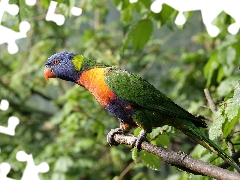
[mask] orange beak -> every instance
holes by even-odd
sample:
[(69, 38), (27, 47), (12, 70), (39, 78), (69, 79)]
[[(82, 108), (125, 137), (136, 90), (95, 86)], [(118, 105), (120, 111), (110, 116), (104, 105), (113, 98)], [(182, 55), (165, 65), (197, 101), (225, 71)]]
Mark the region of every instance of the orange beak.
[(56, 77), (54, 73), (51, 69), (52, 68), (45, 67), (44, 72), (44, 77), (48, 82), (49, 80), (49, 78), (55, 78)]

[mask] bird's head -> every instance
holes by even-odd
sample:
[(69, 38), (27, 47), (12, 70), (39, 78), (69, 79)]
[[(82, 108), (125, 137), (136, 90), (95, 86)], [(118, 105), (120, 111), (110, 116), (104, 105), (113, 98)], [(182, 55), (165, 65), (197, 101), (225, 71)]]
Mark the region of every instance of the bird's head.
[(45, 64), (44, 76), (47, 81), (49, 81), (49, 78), (58, 78), (69, 81), (76, 82), (78, 79), (81, 73), (82, 64), (83, 60), (84, 59), (82, 55), (77, 55), (71, 52), (61, 52), (53, 55), (49, 58), (47, 60)]

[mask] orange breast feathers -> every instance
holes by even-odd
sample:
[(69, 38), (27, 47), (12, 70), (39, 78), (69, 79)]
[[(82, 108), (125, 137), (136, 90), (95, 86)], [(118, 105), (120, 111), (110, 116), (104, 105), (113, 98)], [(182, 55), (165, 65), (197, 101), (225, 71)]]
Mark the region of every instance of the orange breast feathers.
[(115, 95), (109, 88), (106, 84), (104, 80), (104, 68), (96, 68), (89, 70), (82, 73), (77, 83), (82, 86), (89, 90), (91, 93), (100, 104), (105, 107), (106, 106), (107, 106), (109, 101), (115, 98)]

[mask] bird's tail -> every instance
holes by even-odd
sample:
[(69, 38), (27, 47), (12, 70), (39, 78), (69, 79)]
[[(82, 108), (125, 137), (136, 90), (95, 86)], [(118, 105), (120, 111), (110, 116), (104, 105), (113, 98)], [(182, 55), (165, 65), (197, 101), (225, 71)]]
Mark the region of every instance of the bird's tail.
[[(240, 168), (238, 164), (227, 154), (217, 145), (212, 141), (198, 128), (195, 125), (191, 124), (193, 125), (185, 126), (180, 126), (178, 129), (182, 131), (182, 132), (188, 136), (193, 140), (200, 144), (204, 147), (211, 151), (216, 153), (224, 160), (229, 164), (235, 168), (238, 172), (240, 172)], [(182, 119), (181, 121), (183, 121)]]

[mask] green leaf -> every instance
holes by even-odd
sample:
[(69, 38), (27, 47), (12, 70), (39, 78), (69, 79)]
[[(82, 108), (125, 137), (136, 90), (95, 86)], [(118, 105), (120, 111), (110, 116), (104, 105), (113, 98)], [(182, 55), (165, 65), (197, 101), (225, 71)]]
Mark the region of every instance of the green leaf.
[(155, 139), (157, 136), (161, 135), (163, 131), (162, 128), (163, 127), (160, 127), (153, 129), (151, 133), (150, 132), (150, 137), (151, 139)]
[(134, 13), (133, 9), (128, 8), (121, 11), (121, 21), (123, 21), (125, 23), (130, 23), (132, 21), (133, 15), (133, 11)]
[(218, 53), (218, 58), (220, 63), (223, 64), (227, 63), (228, 64), (232, 64), (236, 57), (236, 52), (235, 48), (231, 47), (233, 46), (228, 46), (227, 48), (221, 49)]
[(129, 0), (124, 0), (119, 2), (122, 2), (118, 4), (117, 9), (122, 10), (120, 11), (121, 15), (120, 17), (122, 22), (125, 23), (129, 24), (130, 23), (131, 23), (133, 16), (135, 8), (135, 4), (130, 3)]
[(160, 170), (160, 158), (157, 156), (147, 152), (143, 150), (140, 152), (140, 156), (143, 163), (145, 165), (149, 168), (153, 170), (161, 171)]
[(161, 135), (156, 139), (156, 143), (157, 145), (161, 144), (163, 147), (167, 148), (169, 146), (170, 140), (169, 135), (168, 135), (165, 133)]
[(218, 71), (217, 80), (218, 83), (220, 83), (225, 76), (225, 74), (222, 66), (221, 66)]
[(226, 106), (225, 113), (227, 114), (227, 118), (231, 120), (232, 119), (238, 115), (238, 109), (239, 109), (237, 105), (236, 107), (236, 104), (231, 102), (232, 100), (233, 99), (229, 99), (226, 103), (227, 103), (227, 108)]
[(209, 151), (208, 150), (199, 144), (197, 145), (196, 145), (194, 149), (191, 153), (191, 155), (195, 158), (199, 159), (205, 154)]
[(231, 133), (234, 128), (235, 124), (238, 122), (240, 114), (239, 116), (239, 112), (240, 110), (239, 108), (236, 104), (232, 102), (232, 99), (229, 99), (227, 102), (227, 106), (225, 110), (226, 116), (227, 114), (227, 119), (223, 125), (223, 138), (225, 138)]
[(53, 173), (52, 177), (50, 178), (53, 180), (66, 180), (67, 179), (65, 174), (64, 174), (57, 172), (58, 173)]
[(167, 5), (168, 4), (163, 4), (162, 9), (160, 13), (161, 24), (163, 25), (167, 23), (167, 21), (168, 23), (170, 19), (173, 19), (171, 18), (170, 18), (175, 11), (172, 7)]
[[(189, 173), (187, 172), (184, 172), (184, 174), (183, 177), (181, 178), (181, 180), (189, 180), (189, 179), (192, 179), (192, 174)], [(180, 179), (180, 178), (179, 178)]]
[(150, 8), (151, 4), (151, 0), (143, 0), (145, 1), (140, 1), (145, 7), (146, 8)]
[(235, 88), (233, 98), (234, 103), (239, 107), (240, 107), (240, 82), (239, 80)]
[(141, 131), (141, 127), (140, 129), (139, 127), (135, 129), (134, 132), (134, 136), (138, 136), (140, 131)]
[(175, 12), (174, 9), (166, 4), (163, 4), (162, 6), (162, 10), (158, 13), (153, 13), (152, 11), (152, 15), (153, 17), (156, 21), (161, 23), (161, 27), (162, 26), (168, 22), (168, 21), (172, 19), (172, 18), (169, 17), (172, 16), (173, 13)]
[(227, 58), (226, 56), (227, 63), (228, 65), (232, 65), (235, 59), (236, 59), (236, 55), (237, 53), (235, 49), (236, 48), (234, 48), (231, 46), (227, 47), (227, 51), (226, 49), (227, 53)]
[(214, 116), (214, 120), (209, 130), (209, 137), (212, 141), (213, 140), (220, 136), (221, 134), (222, 136), (222, 125), (225, 121), (226, 118), (223, 115), (222, 109), (219, 109), (215, 115)]
[(94, 146), (95, 142), (96, 143), (93, 139), (89, 138), (82, 138), (78, 140), (74, 143), (74, 151), (77, 152), (82, 151), (80, 150), (85, 150), (89, 149)]
[(151, 133), (148, 135), (150, 135), (150, 139), (151, 139), (155, 140), (150, 142), (153, 144), (158, 145), (160, 144), (164, 146), (164, 147), (168, 147), (169, 143), (170, 143), (170, 139), (169, 135), (175, 135), (175, 130), (172, 126), (168, 126), (167, 125), (153, 129)]
[(133, 31), (130, 31), (128, 35), (127, 35), (123, 41), (120, 52), (122, 53), (120, 54), (124, 54), (124, 52), (127, 46), (132, 39), (133, 37)]
[(67, 172), (69, 168), (69, 167), (73, 165), (73, 163), (72, 159), (68, 156), (62, 156), (60, 157), (59, 157), (55, 163), (54, 171)]
[(233, 98), (234, 90), (232, 90), (224, 97), (224, 101), (226, 101)]
[(219, 66), (218, 56), (216, 55), (218, 55), (216, 52), (215, 54), (211, 56), (211, 57), (208, 61), (204, 68), (204, 75), (207, 80), (206, 87), (209, 87), (212, 81), (213, 76), (215, 72)]
[(222, 65), (224, 73), (226, 76), (230, 76), (232, 73), (234, 69), (234, 62), (236, 58), (237, 53), (235, 49), (235, 48), (231, 47), (233, 46), (228, 46), (227, 48), (221, 49), (218, 53), (218, 57), (219, 61)]
[(235, 38), (237, 37), (229, 34), (226, 34), (225, 39), (224, 37), (225, 40), (218, 44), (216, 48), (217, 50), (221, 51), (223, 48), (231, 46), (236, 43), (239, 44), (238, 39), (239, 38)]
[[(117, 0), (112, 0), (112, 1), (117, 8), (120, 4), (121, 3), (123, 3), (121, 1)], [(118, 9), (121, 10), (121, 9), (122, 8)]]
[(121, 3), (122, 9), (123, 10), (132, 6), (134, 6), (134, 4), (130, 3), (129, 0), (124, 0), (120, 1), (123, 3)]
[(240, 116), (240, 114), (238, 110), (238, 115), (236, 116), (232, 119), (228, 119), (228, 121), (226, 121), (223, 125), (223, 138), (225, 138), (231, 133), (234, 128), (236, 123), (238, 123)]
[(134, 48), (134, 49), (138, 51), (142, 49), (148, 41), (152, 33), (153, 27), (152, 21), (149, 19), (145, 19), (147, 20), (141, 20), (133, 30), (133, 37), (132, 44)]
[(230, 76), (232, 77), (229, 77), (223, 80), (217, 88), (217, 94), (222, 97), (227, 95), (236, 85), (237, 81), (238, 81), (239, 77), (235, 76)]
[(137, 163), (138, 153), (136, 147), (134, 147), (132, 151), (132, 159), (133, 159), (135, 163)]
[(33, 8), (27, 5), (25, 1), (26, 0), (10, 0), (9, 3), (11, 4), (15, 4), (19, 6), (19, 10), (18, 17), (20, 22), (25, 19), (31, 17), (32, 15)]

